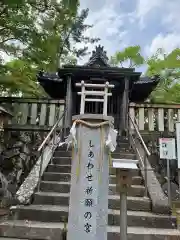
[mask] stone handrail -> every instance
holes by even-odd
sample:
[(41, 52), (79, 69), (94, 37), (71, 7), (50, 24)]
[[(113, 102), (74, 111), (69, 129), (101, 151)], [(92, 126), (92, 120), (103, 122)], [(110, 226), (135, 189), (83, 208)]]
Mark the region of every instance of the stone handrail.
[[(147, 182), (147, 187), (150, 198), (152, 202), (152, 211), (156, 213), (168, 213), (170, 212), (170, 208), (168, 203), (168, 199), (165, 195), (158, 180), (154, 171), (152, 168), (151, 164), (150, 164), (148, 159), (144, 152), (144, 150), (141, 144), (137, 140), (136, 144), (136, 148), (137, 147), (142, 157), (146, 156), (146, 166), (147, 170), (146, 174)], [(139, 168), (141, 169), (141, 173), (144, 179), (145, 179), (145, 171), (143, 168)]]
[(133, 125), (135, 130), (133, 134), (130, 130), (129, 134), (130, 138), (130, 143), (132, 147), (137, 154), (137, 157), (139, 161), (139, 165), (141, 172), (143, 178), (145, 183), (145, 195), (147, 198), (147, 193), (149, 193), (149, 195), (152, 201), (152, 211), (157, 213), (161, 213), (165, 212), (169, 213), (170, 209), (169, 202), (168, 204), (168, 199), (165, 195), (158, 180), (154, 171), (149, 161), (149, 155), (150, 157), (149, 151), (147, 151), (146, 147), (144, 147), (145, 144), (139, 132), (138, 127), (134, 121), (133, 121), (130, 116), (131, 122)]

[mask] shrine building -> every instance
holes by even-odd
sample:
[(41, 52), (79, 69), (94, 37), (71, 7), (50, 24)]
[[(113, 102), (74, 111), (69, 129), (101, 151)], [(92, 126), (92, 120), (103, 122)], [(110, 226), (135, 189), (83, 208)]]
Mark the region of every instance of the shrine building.
[[(125, 128), (126, 122), (126, 115), (128, 107), (129, 102), (140, 103), (145, 101), (156, 86), (159, 80), (157, 76), (151, 77), (141, 77), (142, 72), (136, 72), (134, 68), (126, 68), (112, 67), (108, 62), (108, 58), (102, 46), (98, 45), (92, 55), (89, 60), (85, 65), (65, 65), (57, 70), (57, 73), (40, 72), (38, 76), (38, 80), (43, 88), (48, 93), (51, 98), (56, 99), (65, 99), (68, 113), (68, 118), (67, 120), (71, 126), (71, 121), (72, 115), (76, 115), (79, 114), (80, 108), (80, 100), (81, 96), (76, 93), (80, 90), (75, 86), (76, 83), (80, 83), (82, 80), (86, 83), (103, 84), (107, 81), (115, 86), (112, 90), (112, 96), (108, 98), (108, 115), (112, 116), (114, 117), (115, 125), (116, 129)], [(85, 108), (85, 113), (102, 114), (102, 102), (87, 102)]]

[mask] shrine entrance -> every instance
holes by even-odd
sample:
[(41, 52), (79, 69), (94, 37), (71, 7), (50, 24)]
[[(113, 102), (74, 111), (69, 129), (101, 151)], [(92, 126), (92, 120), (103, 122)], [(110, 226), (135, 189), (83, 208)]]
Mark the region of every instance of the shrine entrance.
[[(112, 116), (114, 119), (114, 124), (116, 129), (119, 129), (119, 125), (121, 117), (121, 109), (122, 99), (122, 95), (112, 95), (114, 96), (109, 96), (108, 100), (108, 104), (107, 109), (108, 116)], [(103, 103), (101, 102), (87, 102), (85, 106), (85, 114), (103, 114)], [(80, 101), (80, 96), (77, 96), (76, 101), (75, 108), (73, 112), (73, 115), (77, 115), (81, 113), (79, 111)], [(77, 94), (76, 92), (75, 94)], [(113, 93), (113, 90), (112, 91)], [(92, 99), (92, 96), (91, 97)]]

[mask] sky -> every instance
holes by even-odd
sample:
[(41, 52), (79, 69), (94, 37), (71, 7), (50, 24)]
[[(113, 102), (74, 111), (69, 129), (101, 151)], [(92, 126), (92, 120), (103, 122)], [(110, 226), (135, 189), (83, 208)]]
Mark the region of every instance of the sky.
[[(180, 8), (180, 0), (80, 0), (80, 8), (89, 8), (89, 15), (86, 21), (86, 23), (95, 25), (92, 29), (88, 30), (86, 34), (92, 37), (98, 37), (101, 39), (99, 44), (103, 45), (107, 53), (108, 57), (113, 55), (116, 51), (120, 51), (128, 46), (139, 45), (141, 46), (142, 55), (146, 57), (151, 56), (159, 48), (164, 48), (166, 53), (170, 52), (175, 48), (180, 47), (180, 26), (179, 22)], [(88, 57), (80, 61), (80, 63), (84, 63), (88, 58)], [(91, 52), (94, 48), (94, 46), (90, 46), (89, 49)], [(144, 71), (144, 66), (140, 70)]]

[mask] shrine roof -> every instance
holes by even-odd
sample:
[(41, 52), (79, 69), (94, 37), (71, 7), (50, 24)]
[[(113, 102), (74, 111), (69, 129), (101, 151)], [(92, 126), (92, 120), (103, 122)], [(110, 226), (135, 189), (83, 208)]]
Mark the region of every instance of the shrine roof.
[(147, 99), (148, 97), (151, 93), (156, 87), (159, 81), (159, 76), (154, 76), (150, 78), (151, 77), (144, 76), (146, 77), (141, 77), (139, 81), (134, 82), (132, 89), (130, 93), (130, 101), (135, 102), (141, 102)]
[(58, 98), (63, 97), (66, 91), (66, 77), (70, 74), (72, 81), (72, 85), (75, 86), (75, 82), (79, 82), (82, 80), (87, 81), (91, 80), (91, 82), (96, 81), (95, 79), (98, 79), (102, 81), (108, 81), (113, 84), (115, 83), (115, 87), (118, 91), (124, 87), (124, 81), (127, 76), (130, 81), (130, 91), (131, 101), (135, 101), (141, 99), (141, 101), (147, 98), (151, 92), (156, 86), (159, 80), (157, 76), (153, 78), (145, 77), (141, 77), (141, 72), (135, 72), (135, 68), (125, 68), (113, 67), (108, 64), (108, 58), (102, 46), (97, 46), (89, 60), (85, 65), (66, 65), (61, 68), (60, 67), (56, 73), (49, 73), (41, 72), (37, 75), (38, 80), (44, 89), (50, 96), (54, 98)]
[[(155, 88), (158, 84), (159, 80), (158, 76), (155, 76), (151, 78), (149, 77), (138, 77), (138, 79), (139, 80), (130, 82), (130, 101), (136, 102), (140, 102), (145, 100)], [(66, 91), (66, 83), (65, 79), (61, 79), (58, 75), (57, 73), (41, 73), (41, 75), (38, 75), (38, 80), (46, 92), (53, 98), (57, 99), (64, 98)], [(111, 84), (115, 84), (115, 90), (116, 88), (118, 93), (119, 89), (121, 89), (121, 81), (117, 81), (117, 79), (113, 78), (112, 77), (112, 81), (110, 81)], [(122, 83), (124, 82), (123, 80)]]
[(84, 79), (82, 78), (94, 77), (98, 77), (105, 78), (109, 79), (114, 78), (121, 80), (122, 77), (127, 76), (131, 77), (132, 76), (136, 76), (136, 80), (138, 80), (141, 74), (141, 72), (136, 72), (131, 69), (118, 68), (104, 67), (85, 66), (63, 66), (65, 67), (58, 70), (58, 74), (60, 78), (63, 78), (64, 76), (71, 75), (73, 80), (78, 81)]
[(95, 51), (93, 51), (91, 56), (86, 64), (82, 65), (75, 65), (77, 66), (71, 65), (65, 65), (61, 68), (58, 69), (58, 73), (60, 77), (63, 77), (64, 75), (71, 74), (73, 78), (79, 80), (80, 77), (84, 77), (88, 76), (92, 74), (101, 77), (105, 77), (105, 75), (109, 75), (106, 77), (110, 77), (110, 74), (113, 74), (113, 78), (114, 77), (120, 78), (119, 77), (124, 75), (133, 76), (139, 76), (142, 74), (139, 72), (135, 72), (135, 68), (125, 68), (113, 67), (108, 64), (108, 60), (109, 60), (103, 47), (99, 45), (99, 46), (96, 47)]
[(80, 69), (85, 70), (83, 69), (92, 70), (90, 69), (95, 70), (105, 70), (115, 72), (135, 72), (135, 68), (122, 68), (110, 66), (109, 65), (107, 66), (99, 65), (93, 64), (95, 65), (65, 65), (61, 68), (59, 68), (59, 72), (60, 71), (64, 69), (77, 69), (77, 67), (80, 71)]

